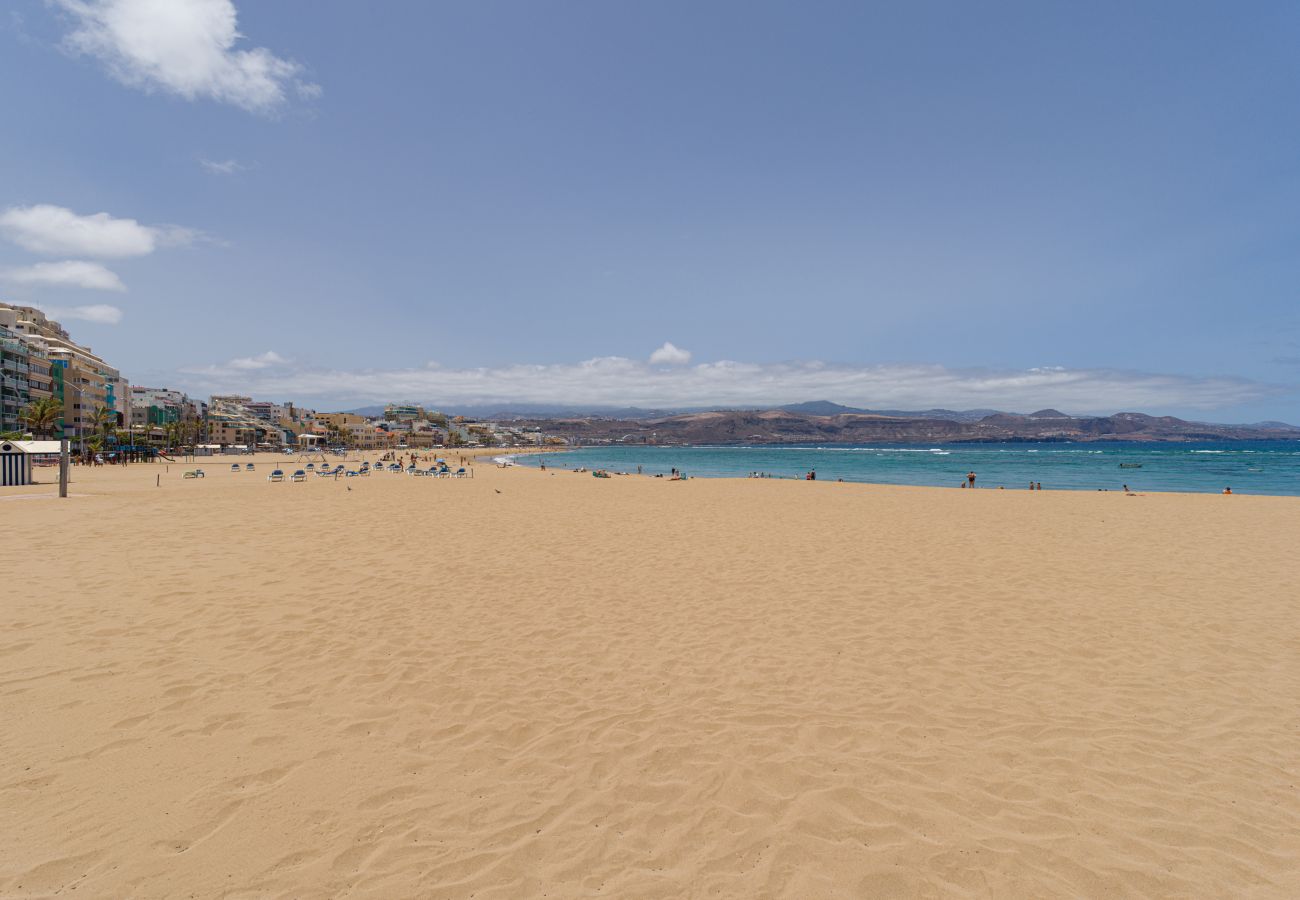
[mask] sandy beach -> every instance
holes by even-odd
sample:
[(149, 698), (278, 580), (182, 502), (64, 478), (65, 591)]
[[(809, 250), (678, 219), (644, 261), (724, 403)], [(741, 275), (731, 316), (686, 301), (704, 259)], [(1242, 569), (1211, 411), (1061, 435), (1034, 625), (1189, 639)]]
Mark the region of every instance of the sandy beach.
[(76, 470), (71, 500), (54, 500), (52, 485), (0, 491), (10, 536), (1, 552), (5, 599), (0, 608), (0, 896), (485, 898), (1300, 897), (1300, 553), (1300, 498), (933, 489), (759, 480), (663, 480), (476, 466), (474, 479), (417, 479), (395, 474), (268, 485), (269, 458), (239, 476), (219, 457), (202, 463), (210, 477), (182, 481), (183, 464)]

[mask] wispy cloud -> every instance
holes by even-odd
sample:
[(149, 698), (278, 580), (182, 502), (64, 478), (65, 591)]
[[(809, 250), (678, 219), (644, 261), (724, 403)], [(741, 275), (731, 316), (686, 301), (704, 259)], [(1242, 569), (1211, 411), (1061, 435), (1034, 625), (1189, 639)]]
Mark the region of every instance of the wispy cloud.
[(148, 226), (128, 218), (116, 218), (105, 212), (82, 216), (67, 208), (49, 204), (38, 204), (24, 207), (9, 207), (0, 213), (0, 233), (14, 243), (32, 252), (49, 255), (72, 255), (105, 258), (124, 258), (148, 255), (161, 246), (189, 244), (198, 237), (198, 232), (177, 226)]
[(259, 113), (269, 113), (287, 104), (290, 94), (308, 98), (319, 96), (320, 86), (304, 81), (302, 65), (277, 56), (266, 48), (237, 49), (242, 36), (238, 30), (237, 11), (232, 0), (50, 0), (71, 16), (75, 28), (65, 37), (65, 46), (71, 51), (98, 59), (121, 83), (149, 91), (159, 90), (191, 100), (205, 98)]
[(199, 165), (210, 174), (226, 176), (234, 175), (247, 170), (247, 166), (234, 159), (230, 159), (222, 161), (216, 161), (205, 158), (199, 158)]
[(1241, 378), (1188, 376), (1098, 369), (1035, 368), (1026, 370), (952, 369), (937, 365), (851, 366), (818, 362), (752, 363), (721, 361), (666, 367), (653, 362), (606, 356), (575, 364), (515, 365), (496, 368), (452, 369), (432, 364), (419, 368), (356, 371), (296, 368), (279, 360), (273, 372), (231, 363), (194, 371), (193, 387), (337, 402), (383, 402), (396, 397), (417, 398), (438, 405), (526, 402), (655, 407), (757, 407), (820, 399), (869, 408), (989, 407), (1024, 411), (1053, 406), (1072, 413), (1108, 413), (1124, 410), (1216, 410), (1279, 394), (1285, 389)]
[(51, 318), (61, 322), (76, 320), (102, 324), (115, 325), (119, 324), (123, 317), (123, 311), (118, 307), (106, 304), (95, 304), (68, 308), (42, 307), (43, 312)]
[(41, 262), (30, 266), (11, 268), (0, 272), (0, 279), (18, 284), (60, 286), (122, 292), (127, 290), (118, 275), (101, 264), (88, 261), (70, 260), (57, 262)]

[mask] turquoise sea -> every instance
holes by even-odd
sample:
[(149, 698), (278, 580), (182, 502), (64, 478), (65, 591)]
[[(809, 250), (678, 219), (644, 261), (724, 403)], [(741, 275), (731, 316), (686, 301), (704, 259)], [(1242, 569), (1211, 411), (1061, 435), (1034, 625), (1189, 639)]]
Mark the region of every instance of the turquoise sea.
[(1042, 483), (1044, 489), (1121, 490), (1126, 483), (1134, 491), (1218, 492), (1230, 486), (1235, 494), (1300, 495), (1300, 441), (1264, 442), (1132, 443), (1029, 443), (889, 445), (610, 446), (583, 448), (552, 454), (519, 456), (519, 464), (538, 466), (544, 459), (548, 467), (597, 469), (665, 475), (675, 468), (695, 477), (744, 477), (755, 471), (782, 478), (800, 478), (813, 469), (819, 480), (958, 487), (968, 472), (975, 471), (979, 488), (1027, 489), (1030, 480)]

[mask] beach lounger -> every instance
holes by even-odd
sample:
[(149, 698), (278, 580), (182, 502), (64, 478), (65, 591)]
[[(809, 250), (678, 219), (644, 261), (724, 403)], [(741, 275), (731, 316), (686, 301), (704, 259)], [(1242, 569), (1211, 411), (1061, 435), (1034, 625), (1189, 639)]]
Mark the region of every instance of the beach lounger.
[(231, 472), (240, 472), (242, 467), (238, 464), (231, 464)]
[(352, 470), (348, 470), (343, 474), (347, 477), (356, 477), (360, 474), (356, 471)]
[(306, 473), (301, 469), (294, 472), (291, 477), (291, 482), (305, 482), (306, 478)]
[(183, 478), (187, 479), (196, 478), (204, 478), (205, 476), (204, 472), (200, 469), (188, 470), (183, 473)]
[(284, 474), (282, 470), (276, 469), (271, 472), (267, 477), (269, 482), (282, 482), (284, 479)]
[(308, 463), (305, 468), (307, 472), (314, 472), (316, 468), (314, 463)]
[(255, 467), (253, 463), (248, 463), (245, 467), (246, 471), (254, 471)]

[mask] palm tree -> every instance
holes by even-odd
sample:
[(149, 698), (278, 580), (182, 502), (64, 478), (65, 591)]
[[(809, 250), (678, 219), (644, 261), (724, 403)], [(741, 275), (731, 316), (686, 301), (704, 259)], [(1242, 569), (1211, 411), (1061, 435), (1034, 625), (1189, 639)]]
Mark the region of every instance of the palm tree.
[(107, 438), (109, 432), (116, 426), (116, 412), (110, 408), (101, 406), (95, 408), (92, 417), (92, 421), (95, 428), (100, 434), (102, 438)]
[(30, 403), (20, 414), (20, 419), (38, 436), (47, 437), (53, 434), (56, 424), (63, 415), (64, 409), (62, 402), (53, 398), (43, 398)]

